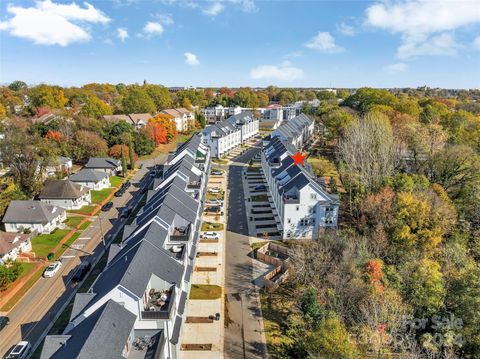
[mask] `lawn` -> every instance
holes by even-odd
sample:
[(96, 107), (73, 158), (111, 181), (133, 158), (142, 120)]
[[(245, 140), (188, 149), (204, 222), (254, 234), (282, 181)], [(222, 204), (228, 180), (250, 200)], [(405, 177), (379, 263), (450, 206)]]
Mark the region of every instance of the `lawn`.
[(87, 215), (92, 215), (93, 213), (93, 212), (97, 206), (95, 205), (86, 205), (77, 210), (70, 210), (67, 212), (72, 213)]
[(37, 257), (44, 258), (49, 254), (52, 250), (70, 231), (69, 229), (63, 229), (65, 230), (57, 229), (50, 234), (42, 234), (37, 236), (32, 239), (32, 243), (33, 251)]
[(260, 195), (257, 195), (251, 196), (251, 200), (254, 202), (268, 202), (268, 196), (264, 194)]
[(89, 227), (91, 223), (88, 219), (87, 221), (80, 225), (79, 229), (82, 231)]
[(0, 307), (0, 311), (4, 311), (7, 312), (13, 308), (14, 306), (25, 294), (36, 282), (41, 276), (45, 268), (41, 267), (22, 287), (18, 292), (13, 295), (9, 301), (1, 308)]
[(55, 253), (54, 256), (55, 259), (57, 259), (64, 253), (66, 249), (74, 243), (77, 238), (81, 235), (81, 231), (77, 231), (69, 238), (67, 240)]
[(121, 176), (113, 176), (109, 178), (110, 183), (112, 187), (120, 187), (121, 185), (125, 180), (125, 178)]
[(222, 289), (220, 286), (214, 285), (208, 285), (192, 284), (190, 292), (190, 296), (189, 299), (204, 300), (213, 299), (217, 299), (221, 297), (222, 293)]
[(68, 217), (66, 221), (64, 223), (69, 227), (75, 228), (79, 225), (82, 220), (84, 220), (84, 217), (79, 216), (75, 216), (73, 217)]
[(203, 222), (201, 227), (201, 231), (220, 231), (224, 229), (224, 225), (222, 223), (204, 222)]
[(91, 193), (91, 197), (92, 203), (98, 204), (102, 202), (113, 192), (114, 188), (105, 188), (107, 189), (97, 190), (92, 190)]

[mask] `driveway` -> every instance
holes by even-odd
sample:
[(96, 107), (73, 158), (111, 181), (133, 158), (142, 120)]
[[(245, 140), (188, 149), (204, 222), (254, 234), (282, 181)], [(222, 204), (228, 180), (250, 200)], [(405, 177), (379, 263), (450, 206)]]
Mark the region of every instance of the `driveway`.
[(225, 283), (226, 302), (225, 325), (225, 343), (224, 354), (226, 358), (267, 358), (267, 352), (260, 307), (258, 293), (253, 283), (254, 275), (252, 259), (249, 255), (251, 251), (246, 212), (242, 176), (243, 168), (255, 154), (259, 152), (261, 148), (253, 148), (236, 158), (229, 168), (228, 186), (229, 192), (226, 247), (226, 272)]
[[(56, 316), (73, 297), (79, 287), (71, 284), (71, 279), (75, 272), (77, 265), (82, 261), (88, 260), (93, 263), (105, 252), (102, 242), (102, 232), (105, 236), (106, 241), (120, 231), (124, 225), (124, 220), (118, 220), (118, 210), (127, 205), (135, 205), (141, 197), (138, 189), (147, 184), (152, 179), (147, 175), (148, 170), (147, 166), (153, 165), (155, 161), (150, 159), (131, 179), (132, 185), (121, 198), (113, 197), (114, 208), (107, 212), (99, 212), (100, 216), (92, 217), (93, 222), (82, 234), (74, 244), (65, 253), (61, 270), (52, 278), (41, 278), (16, 305), (8, 314), (11, 323), (2, 330), (0, 337), (0, 354), (5, 353), (14, 345), (21, 340), (27, 340), (34, 345), (40, 343)], [(162, 156), (161, 160), (157, 158), (156, 163), (162, 163), (167, 156)], [(75, 249), (76, 244), (79, 248)]]

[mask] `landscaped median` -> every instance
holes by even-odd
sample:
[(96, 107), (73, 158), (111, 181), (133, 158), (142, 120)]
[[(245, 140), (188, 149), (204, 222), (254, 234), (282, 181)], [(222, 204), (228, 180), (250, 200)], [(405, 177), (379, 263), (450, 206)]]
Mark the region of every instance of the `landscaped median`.
[(196, 300), (212, 300), (221, 298), (222, 294), (222, 289), (219, 285), (199, 284), (192, 284), (191, 287), (189, 299)]

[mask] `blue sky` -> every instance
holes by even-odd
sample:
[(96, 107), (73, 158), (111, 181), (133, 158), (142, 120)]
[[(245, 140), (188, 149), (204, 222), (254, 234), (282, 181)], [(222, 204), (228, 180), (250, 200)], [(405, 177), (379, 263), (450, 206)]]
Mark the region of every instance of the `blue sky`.
[(78, 2), (54, 0), (33, 1), (2, 1), (0, 5), (0, 83), (21, 79), (31, 84), (43, 82), (64, 85), (79, 85), (91, 82), (130, 83), (146, 81), (172, 86), (266, 86), (271, 84), (286, 87), (410, 87), (423, 86), (457, 88), (480, 88), (480, 1), (429, 1), (423, 0), (383, 1), (315, 1), (195, 0), (123, 0)]

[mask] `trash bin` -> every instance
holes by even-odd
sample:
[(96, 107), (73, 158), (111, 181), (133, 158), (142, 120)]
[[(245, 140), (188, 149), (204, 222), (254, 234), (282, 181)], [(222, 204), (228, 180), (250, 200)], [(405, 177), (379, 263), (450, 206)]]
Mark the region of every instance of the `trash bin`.
[(54, 256), (54, 254), (55, 253), (51, 252), (47, 255), (47, 259), (50, 261), (53, 260)]

